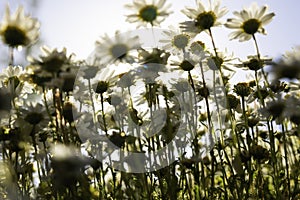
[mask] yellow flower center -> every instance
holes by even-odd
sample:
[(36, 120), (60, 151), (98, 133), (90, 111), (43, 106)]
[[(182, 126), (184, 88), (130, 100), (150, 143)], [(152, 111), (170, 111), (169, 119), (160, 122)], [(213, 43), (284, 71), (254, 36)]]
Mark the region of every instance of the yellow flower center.
[(61, 56), (53, 56), (55, 57), (49, 56), (44, 59), (44, 62), (41, 63), (41, 66), (43, 70), (53, 73), (51, 72), (58, 72), (66, 61), (65, 59), (66, 59), (65, 57)]
[(255, 58), (252, 58), (250, 61), (245, 64), (250, 70), (252, 70), (256, 71), (262, 68), (263, 66), (263, 62)]
[(242, 26), (242, 30), (243, 29), (245, 33), (250, 34), (252, 35), (256, 33), (261, 25), (261, 22), (256, 19), (252, 18), (254, 19), (250, 19), (244, 22)]
[(124, 44), (115, 44), (115, 45), (111, 47), (110, 51), (112, 56), (113, 56), (113, 58), (121, 60), (126, 57), (128, 50), (127, 46)]
[(32, 112), (26, 115), (28, 116), (25, 117), (25, 121), (26, 121), (31, 124), (34, 125), (36, 125), (40, 123), (43, 119), (43, 115), (39, 113), (35, 112)]
[(139, 17), (144, 21), (148, 22), (152, 24), (152, 22), (156, 19), (158, 14), (157, 11), (157, 7), (153, 5), (148, 5), (146, 6), (139, 11)]
[(200, 41), (195, 41), (197, 42), (193, 42), (190, 47), (191, 52), (195, 54), (199, 53), (204, 51), (205, 45), (204, 43)]
[(8, 26), (2, 34), (3, 34), (3, 38), (5, 43), (12, 47), (23, 46), (27, 45), (28, 43), (28, 39), (24, 31), (23, 31), (17, 27), (13, 26)]
[(104, 81), (99, 81), (97, 85), (96, 90), (95, 92), (99, 94), (102, 94), (108, 90), (109, 84), (108, 82)]
[(185, 71), (191, 71), (194, 67), (194, 65), (189, 62), (190, 61), (185, 60), (180, 64), (180, 68), (184, 70)]
[(174, 35), (173, 42), (174, 46), (178, 48), (179, 49), (183, 49), (187, 46), (189, 39), (189, 37), (185, 34), (180, 34), (175, 36)]
[(210, 29), (214, 24), (216, 20), (216, 16), (215, 16), (214, 12), (210, 11), (208, 12), (204, 12), (198, 15), (195, 22), (195, 26), (196, 26), (203, 30), (208, 29)]
[(219, 70), (224, 62), (224, 60), (223, 59), (219, 57), (213, 56), (212, 59), (217, 67), (218, 67)]

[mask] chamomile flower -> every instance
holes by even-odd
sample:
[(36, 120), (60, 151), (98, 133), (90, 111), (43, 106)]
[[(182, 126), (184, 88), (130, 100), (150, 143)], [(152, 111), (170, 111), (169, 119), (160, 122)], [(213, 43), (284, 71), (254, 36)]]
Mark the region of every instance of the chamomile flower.
[(113, 87), (116, 83), (119, 77), (116, 75), (115, 71), (110, 69), (111, 68), (105, 68), (101, 70), (100, 70), (96, 76), (92, 81), (92, 85), (94, 90), (96, 94), (102, 94), (106, 92)]
[(208, 67), (212, 70), (216, 70), (225, 69), (230, 71), (234, 71), (232, 68), (232, 67), (235, 63), (235, 59), (233, 53), (229, 54), (229, 53), (226, 48), (224, 52), (218, 52), (218, 56), (211, 56), (207, 58), (207, 63)]
[(257, 55), (251, 55), (246, 58), (248, 59), (244, 61), (240, 64), (235, 65), (246, 70), (251, 69), (249, 70), (257, 71), (261, 69), (265, 66), (271, 64), (272, 64), (272, 58), (268, 57), (262, 57), (258, 58)]
[(138, 27), (142, 26), (146, 26), (149, 24), (152, 26), (156, 26), (160, 25), (161, 22), (164, 21), (167, 16), (171, 14), (171, 11), (168, 11), (169, 7), (170, 9), (170, 4), (166, 5), (166, 0), (154, 0), (150, 3), (146, 0), (133, 0), (133, 4), (129, 4), (124, 6), (127, 8), (135, 11), (135, 14), (128, 15), (127, 17), (127, 21), (131, 23), (139, 23)]
[(273, 13), (266, 13), (268, 8), (267, 6), (259, 7), (256, 3), (252, 3), (248, 10), (244, 8), (242, 11), (238, 12), (236, 11), (232, 13), (238, 18), (232, 18), (228, 19), (226, 24), (224, 25), (228, 28), (233, 29), (238, 29), (229, 35), (230, 39), (239, 39), (240, 42), (249, 40), (253, 37), (255, 33), (259, 33), (266, 34), (266, 32), (264, 28), (264, 26), (271, 22), (272, 18), (276, 15)]
[(105, 64), (117, 62), (125, 62), (132, 63), (134, 60), (134, 58), (130, 53), (131, 50), (138, 49), (140, 46), (139, 40), (138, 36), (131, 36), (126, 34), (122, 34), (121, 35), (119, 31), (117, 31), (114, 37), (111, 37), (107, 35), (107, 34), (102, 37), (101, 40), (96, 41), (96, 47), (94, 53), (95, 58), (96, 56), (96, 60), (100, 60), (101, 64)]
[(51, 73), (55, 73), (61, 71), (62, 69), (70, 64), (74, 55), (74, 54), (69, 55), (71, 56), (67, 56), (67, 52), (66, 48), (63, 48), (62, 51), (58, 51), (55, 47), (55, 49), (50, 49), (49, 47), (45, 46), (44, 45), (41, 49), (44, 55), (45, 56), (40, 56), (40, 57), (36, 59), (37, 58), (28, 57), (28, 61), (32, 64), (30, 65), (36, 66), (37, 70), (39, 70)]
[(11, 66), (11, 65), (6, 68), (2, 70), (2, 73), (0, 73), (0, 78), (4, 83), (8, 83), (8, 81), (12, 80), (16, 83), (18, 83), (15, 85), (18, 85), (20, 81), (20, 77), (24, 74), (24, 72), (21, 66)]
[(39, 35), (39, 29), (40, 25), (38, 21), (35, 19), (31, 18), (31, 16), (27, 15), (24, 14), (24, 9), (20, 5), (14, 15), (11, 15), (9, 6), (7, 4), (4, 17), (0, 25), (0, 35), (4, 43), (11, 47), (25, 46), (29, 45), (33, 43), (38, 39)]
[(196, 65), (198, 65), (199, 62), (205, 58), (203, 54), (202, 56), (195, 55), (189, 52), (186, 52), (186, 53), (179, 55), (178, 56), (179, 59), (177, 60), (172, 60), (170, 64), (172, 65), (170, 66), (175, 66), (174, 70), (175, 69), (178, 69), (187, 72), (189, 72), (194, 69)]
[(276, 63), (274, 63), (271, 70), (275, 77), (275, 80), (282, 79), (280, 78), (293, 79), (300, 79), (300, 57), (299, 59), (300, 51), (299, 47), (292, 50), (294, 51), (290, 51), (286, 52), (282, 59), (281, 59)]
[(30, 130), (35, 131), (39, 131), (47, 127), (48, 124), (50, 120), (44, 104), (39, 103), (35, 103), (37, 104), (30, 103), (24, 99), (24, 104), (20, 109), (21, 118), (16, 121), (17, 125), (21, 127), (29, 127), (33, 128)]
[(165, 38), (158, 41), (164, 44), (164, 45), (162, 48), (168, 51), (170, 51), (174, 54), (179, 54), (177, 53), (185, 51), (189, 44), (192, 38), (191, 37), (189, 34), (181, 32), (180, 30), (176, 30), (175, 27), (171, 26), (170, 26), (168, 31), (163, 31), (163, 36), (164, 34)]
[(297, 47), (293, 47), (291, 51), (284, 52), (286, 53), (283, 56), (283, 60), (288, 63), (293, 63), (297, 61), (300, 62), (300, 46), (295, 46)]
[(213, 1), (213, 3), (209, 0), (209, 6), (206, 8), (200, 0), (197, 0), (196, 3), (197, 3), (197, 7), (196, 9), (192, 8), (187, 8), (181, 11), (187, 16), (187, 17), (191, 19), (191, 21), (186, 21), (182, 23), (181, 24), (181, 28), (186, 32), (188, 32), (196, 34), (206, 30), (208, 30), (215, 26), (221, 25), (221, 22), (218, 20), (222, 17), (227, 13), (227, 9), (224, 7), (220, 8), (221, 1), (219, 0)]

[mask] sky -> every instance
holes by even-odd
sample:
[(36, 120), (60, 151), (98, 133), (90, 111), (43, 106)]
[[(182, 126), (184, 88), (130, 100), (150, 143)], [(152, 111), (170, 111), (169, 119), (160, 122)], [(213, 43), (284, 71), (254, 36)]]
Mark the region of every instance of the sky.
[[(18, 5), (24, 5), (26, 12), (31, 14), (41, 22), (41, 43), (49, 46), (53, 48), (59, 48), (66, 47), (69, 53), (75, 53), (79, 59), (83, 59), (90, 55), (94, 48), (95, 41), (106, 33), (112, 35), (117, 30), (125, 32), (137, 29), (135, 24), (131, 24), (125, 21), (127, 14), (131, 14), (130, 10), (125, 9), (124, 5), (132, 2), (132, 0), (34, 0), (29, 1), (27, 0), (1, 0), (0, 5), (0, 16), (2, 19), (4, 6), (8, 2), (14, 12)], [(300, 45), (300, 40), (299, 33), (300, 29), (299, 22), (300, 17), (298, 15), (300, 4), (299, 0), (261, 0), (256, 2), (261, 6), (267, 4), (270, 12), (274, 12), (276, 15), (271, 23), (266, 26), (267, 36), (259, 35), (257, 37), (260, 50), (262, 55), (268, 55), (274, 57), (278, 57), (287, 50), (291, 50), (293, 46)], [(237, 40), (229, 41), (228, 35), (232, 30), (223, 27), (219, 28), (218, 27), (213, 29), (217, 46), (222, 50), (226, 48), (228, 52), (232, 52), (237, 56), (241, 58), (246, 58), (246, 56), (255, 54), (253, 41), (243, 42), (238, 42)], [(186, 6), (192, 7), (195, 6), (195, 0), (167, 0), (167, 2), (172, 4), (171, 10), (174, 12), (161, 24), (161, 28), (167, 29), (169, 25), (177, 26), (181, 22), (189, 19), (180, 11)], [(232, 11), (240, 11), (244, 6), (249, 7), (253, 0), (223, 0), (222, 5), (227, 7), (230, 12), (221, 19), (224, 21), (233, 16)], [(206, 41), (208, 37), (206, 33), (202, 33), (198, 36), (200, 40)], [(32, 2), (37, 3), (34, 8)], [(211, 45), (208, 40), (208, 45)]]

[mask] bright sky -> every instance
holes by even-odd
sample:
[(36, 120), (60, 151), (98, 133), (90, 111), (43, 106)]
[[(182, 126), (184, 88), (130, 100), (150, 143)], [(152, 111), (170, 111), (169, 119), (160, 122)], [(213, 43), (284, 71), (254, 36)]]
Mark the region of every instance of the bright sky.
[[(131, 24), (125, 21), (125, 15), (131, 12), (124, 8), (124, 4), (131, 3), (133, 0), (37, 0), (39, 6), (34, 10), (29, 10), (28, 1), (24, 0), (1, 0), (0, 5), (2, 12), (6, 2), (11, 5), (13, 12), (18, 4), (25, 4), (26, 12), (31, 13), (41, 21), (41, 31), (42, 43), (57, 48), (67, 47), (69, 53), (74, 52), (78, 58), (85, 58), (94, 50), (94, 42), (98, 39), (105, 33), (112, 34), (117, 30), (124, 31), (134, 30), (137, 24)], [(269, 5), (269, 11), (274, 12), (276, 15), (274, 19), (266, 28), (268, 35), (266, 36), (261, 35), (257, 36), (260, 49), (262, 54), (277, 57), (287, 50), (296, 45), (300, 45), (299, 31), (300, 32), (298, 11), (300, 6), (300, 0), (261, 0), (256, 2), (260, 5)], [(249, 54), (255, 54), (254, 46), (252, 41), (240, 43), (236, 40), (230, 42), (227, 35), (232, 31), (224, 27), (222, 28), (214, 28), (213, 31), (215, 35), (216, 43), (220, 50), (227, 48), (229, 52), (233, 52), (237, 56), (244, 58)], [(188, 19), (185, 15), (180, 12), (185, 6), (195, 6), (195, 0), (168, 0), (172, 5), (173, 14), (168, 17), (166, 21), (161, 24), (161, 28), (166, 28), (171, 24), (175, 26)], [(232, 11), (240, 11), (243, 6), (249, 6), (253, 0), (223, 0), (223, 5), (229, 9), (229, 13), (223, 18), (223, 21), (232, 16)], [(204, 40), (208, 37), (205, 33), (201, 33), (200, 38)], [(2, 19), (3, 12), (0, 13)]]

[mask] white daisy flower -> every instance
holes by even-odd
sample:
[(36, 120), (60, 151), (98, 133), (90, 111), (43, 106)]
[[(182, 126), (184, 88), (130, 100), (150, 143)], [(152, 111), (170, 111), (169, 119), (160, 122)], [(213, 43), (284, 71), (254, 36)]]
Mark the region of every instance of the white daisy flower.
[(33, 43), (38, 39), (39, 35), (39, 30), (40, 26), (39, 22), (35, 19), (31, 18), (31, 16), (27, 15), (24, 14), (24, 9), (20, 5), (14, 15), (11, 15), (9, 6), (7, 4), (4, 17), (0, 25), (0, 35), (4, 43), (11, 47), (25, 46), (29, 45)]
[(184, 33), (172, 26), (170, 26), (168, 31), (163, 31), (163, 36), (164, 34), (165, 38), (158, 41), (162, 43), (165, 45), (161, 47), (167, 51), (171, 51), (174, 54), (176, 54), (184, 52), (188, 46), (191, 40), (192, 39), (190, 35), (186, 33)]
[(230, 54), (227, 50), (226, 48), (224, 52), (218, 52), (218, 56), (211, 56), (207, 58), (207, 63), (208, 67), (212, 70), (216, 70), (225, 69), (229, 71), (233, 72), (236, 70), (232, 68), (236, 63), (236, 59), (233, 54), (233, 53)]
[(284, 55), (283, 56), (284, 61), (288, 63), (293, 63), (297, 61), (300, 62), (300, 46), (297, 46), (291, 49), (293, 50), (290, 51), (286, 51)]
[(27, 131), (35, 131), (35, 133), (45, 128), (47, 128), (47, 126), (50, 121), (50, 119), (45, 107), (45, 105), (40, 103), (32, 104), (34, 103), (28, 103), (28, 101), (24, 100), (24, 103), (22, 107), (19, 107), (20, 115), (21, 113), (21, 118), (16, 119), (16, 124), (17, 126), (22, 128)]
[(271, 22), (272, 18), (276, 15), (273, 13), (266, 13), (268, 8), (267, 6), (259, 7), (258, 7), (257, 3), (253, 3), (248, 9), (244, 8), (242, 11), (238, 12), (236, 11), (232, 13), (238, 18), (232, 18), (228, 19), (226, 24), (224, 25), (228, 28), (233, 29), (238, 29), (229, 35), (230, 39), (239, 39), (239, 41), (245, 41), (249, 40), (253, 37), (255, 33), (259, 33), (266, 34), (266, 32), (264, 28), (264, 26)]
[(11, 65), (4, 69), (3, 69), (1, 74), (0, 75), (0, 79), (4, 84), (8, 84), (10, 80), (13, 84), (14, 83), (15, 88), (16, 87), (18, 86), (20, 82), (20, 78), (24, 73), (24, 72), (21, 66), (11, 66)]
[(64, 48), (60, 51), (59, 51), (55, 48), (56, 49), (51, 49), (47, 46), (43, 46), (41, 49), (42, 53), (43, 51), (44, 56), (41, 56), (37, 59), (30, 57), (28, 57), (28, 61), (39, 70), (40, 70), (51, 73), (55, 73), (60, 71), (65, 67), (72, 63), (72, 60), (74, 56), (74, 54), (67, 56), (67, 52), (66, 48)]
[(286, 52), (284, 56), (277, 62), (273, 64), (271, 71), (275, 76), (275, 80), (282, 79), (280, 78), (293, 79), (300, 79), (300, 57), (299, 59), (300, 51), (300, 47), (296, 47), (291, 51)]
[(131, 23), (139, 23), (138, 27), (142, 26), (146, 26), (149, 24), (152, 26), (159, 26), (161, 22), (165, 20), (166, 17), (172, 13), (172, 12), (167, 10), (170, 8), (170, 4), (166, 5), (166, 0), (153, 0), (150, 4), (148, 0), (133, 0), (133, 4), (131, 4), (125, 5), (125, 7), (134, 11), (135, 11), (135, 14), (128, 15), (127, 17), (127, 21)]
[(138, 36), (133, 36), (133, 37), (127, 34), (122, 34), (121, 35), (119, 31), (117, 31), (114, 37), (111, 37), (107, 34), (101, 38), (101, 40), (96, 41), (96, 46), (94, 54), (95, 60), (99, 59), (101, 64), (106, 64), (116, 62), (121, 62), (126, 61), (124, 62), (132, 63), (134, 60), (134, 58), (130, 53), (131, 50), (138, 49), (140, 46), (139, 40)]
[(206, 30), (210, 30), (212, 27), (216, 26), (221, 25), (221, 22), (218, 20), (222, 17), (228, 12), (226, 8), (224, 7), (220, 8), (221, 1), (219, 0), (213, 1), (213, 3), (209, 0), (209, 4), (206, 8), (201, 1), (202, 0), (196, 0), (197, 5), (196, 9), (187, 7), (186, 9), (181, 11), (188, 17), (192, 20), (181, 23), (181, 27), (185, 32), (189, 32), (195, 34), (199, 33)]

